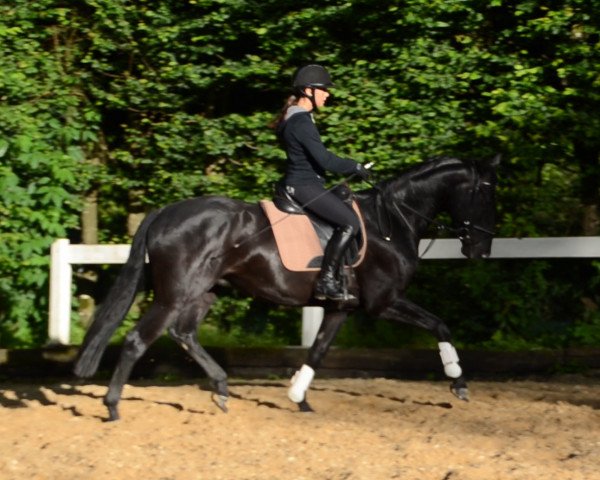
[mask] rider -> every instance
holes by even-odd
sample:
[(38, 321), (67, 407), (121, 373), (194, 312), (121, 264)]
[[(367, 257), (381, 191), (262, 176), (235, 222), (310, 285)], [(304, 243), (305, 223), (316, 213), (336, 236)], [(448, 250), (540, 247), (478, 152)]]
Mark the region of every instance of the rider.
[(365, 181), (370, 174), (365, 167), (351, 159), (339, 157), (327, 150), (322, 142), (312, 114), (324, 105), (330, 94), (328, 89), (333, 86), (329, 73), (323, 66), (312, 64), (300, 68), (296, 73), (293, 80), (293, 94), (288, 99), (280, 115), (275, 124), (277, 135), (286, 151), (287, 157), (287, 167), (283, 182), (288, 193), (306, 209), (332, 225), (335, 230), (325, 249), (320, 274), (317, 281), (314, 294), (317, 299), (346, 300), (353, 300), (353, 296), (344, 296), (337, 273), (345, 252), (352, 240), (359, 232), (360, 224), (357, 214), (335, 194), (325, 188), (325, 171), (346, 175), (356, 175)]

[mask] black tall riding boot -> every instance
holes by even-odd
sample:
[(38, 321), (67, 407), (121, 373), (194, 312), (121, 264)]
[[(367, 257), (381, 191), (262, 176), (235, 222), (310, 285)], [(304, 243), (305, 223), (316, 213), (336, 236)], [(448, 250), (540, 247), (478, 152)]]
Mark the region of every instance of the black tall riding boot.
[(322, 300), (328, 299), (335, 300), (351, 301), (356, 299), (353, 295), (349, 294), (345, 296), (337, 276), (344, 254), (350, 243), (354, 235), (352, 226), (339, 227), (335, 230), (325, 249), (320, 274), (315, 287), (315, 298)]

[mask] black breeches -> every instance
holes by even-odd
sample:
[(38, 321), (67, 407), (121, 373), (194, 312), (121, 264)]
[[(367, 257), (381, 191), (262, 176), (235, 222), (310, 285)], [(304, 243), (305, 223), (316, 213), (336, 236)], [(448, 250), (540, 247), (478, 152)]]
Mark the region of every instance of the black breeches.
[(354, 210), (346, 204), (337, 196), (323, 186), (316, 184), (293, 186), (294, 192), (292, 196), (307, 210), (321, 218), (335, 227), (352, 226), (354, 235), (360, 231), (360, 222), (358, 217)]

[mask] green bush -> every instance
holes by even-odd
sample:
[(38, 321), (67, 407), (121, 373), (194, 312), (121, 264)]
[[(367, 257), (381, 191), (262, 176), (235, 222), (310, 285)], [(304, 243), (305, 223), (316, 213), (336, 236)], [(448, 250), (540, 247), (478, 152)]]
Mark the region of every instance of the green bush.
[[(338, 154), (375, 162), (375, 173), (382, 177), (394, 176), (407, 165), (438, 154), (472, 158), (503, 152), (505, 160), (500, 173), (498, 226), (501, 236), (595, 235), (600, 185), (600, 99), (596, 72), (600, 69), (598, 0), (487, 2), (474, 1), (397, 2), (385, 0), (324, 1), (316, 7), (280, 0), (179, 1), (125, 2), (118, 0), (85, 0), (80, 2), (11, 0), (0, 7), (0, 346), (31, 346), (45, 343), (49, 245), (58, 236), (81, 242), (80, 213), (86, 197), (98, 194), (100, 243), (128, 242), (127, 214), (144, 212), (184, 198), (204, 194), (221, 194), (252, 201), (270, 195), (272, 183), (282, 174), (284, 157), (268, 125), (289, 92), (290, 77), (298, 65), (316, 61), (328, 65), (336, 83), (333, 106), (320, 112), (317, 118), (326, 144)], [(446, 263), (421, 269), (410, 295), (447, 319), (461, 342), (503, 347), (596, 344), (598, 297), (588, 285), (597, 283), (598, 271), (579, 265), (490, 263), (453, 270)], [(241, 307), (221, 316), (219, 328), (246, 333), (254, 328)], [(274, 309), (274, 338), (288, 338), (286, 314)], [(375, 323), (380, 341), (413, 334), (385, 332), (389, 327)], [(461, 290), (462, 298), (438, 284), (443, 279)], [(434, 267), (444, 271), (439, 275), (426, 273)], [(357, 317), (356, 330), (365, 323)]]

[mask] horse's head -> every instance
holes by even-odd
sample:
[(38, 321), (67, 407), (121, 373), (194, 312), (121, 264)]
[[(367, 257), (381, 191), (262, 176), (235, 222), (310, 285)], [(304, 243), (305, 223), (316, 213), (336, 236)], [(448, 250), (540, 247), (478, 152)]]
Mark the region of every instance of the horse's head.
[(461, 253), (469, 258), (477, 258), (486, 257), (490, 255), (495, 226), (495, 191), (497, 182), (496, 169), (500, 161), (500, 156), (496, 155), (493, 159), (472, 165), (464, 181), (459, 183), (454, 193), (450, 209), (450, 213), (455, 227), (462, 244)]

